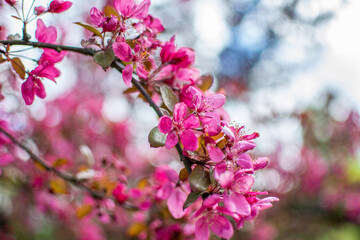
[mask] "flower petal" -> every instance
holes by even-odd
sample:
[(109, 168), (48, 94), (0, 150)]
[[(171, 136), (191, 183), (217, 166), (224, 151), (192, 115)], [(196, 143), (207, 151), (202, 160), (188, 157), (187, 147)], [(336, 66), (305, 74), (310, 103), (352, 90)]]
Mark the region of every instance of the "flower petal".
[(218, 163), (222, 161), (225, 157), (225, 155), (222, 151), (222, 150), (217, 147), (210, 144), (208, 144), (207, 147), (208, 153), (209, 151), (209, 156), (211, 160), (212, 161), (216, 163)]
[(265, 168), (269, 163), (269, 158), (265, 157), (261, 157), (257, 159), (256, 159), (253, 164), (254, 165), (254, 169), (255, 171), (259, 169)]
[(212, 207), (219, 202), (220, 202), (221, 198), (220, 195), (216, 194), (211, 194), (210, 196), (206, 198), (203, 202), (203, 206), (206, 208), (210, 208)]
[(131, 79), (132, 81), (133, 68), (133, 64), (130, 64), (126, 66), (123, 70), (122, 74), (123, 80), (126, 85), (126, 86), (130, 87), (132, 86)]
[(176, 219), (182, 218), (185, 214), (185, 212), (183, 209), (183, 205), (185, 202), (187, 197), (186, 193), (179, 188), (176, 188), (172, 193), (167, 202), (167, 205), (170, 212), (172, 216)]
[(250, 189), (254, 183), (254, 178), (251, 176), (247, 175), (241, 176), (237, 176), (239, 175), (235, 174), (235, 178), (233, 182), (232, 183), (232, 189), (237, 192), (240, 193), (247, 193)]
[(104, 18), (101, 12), (95, 7), (93, 7), (92, 9), (91, 7), (90, 14), (91, 20), (94, 25), (96, 25), (96, 27), (100, 27), (103, 23), (105, 19)]
[(210, 111), (216, 110), (224, 105), (226, 100), (224, 95), (222, 94), (216, 94), (212, 96), (211, 96), (206, 99), (207, 110)]
[(167, 135), (167, 138), (165, 143), (165, 147), (169, 149), (170, 149), (175, 146), (178, 142), (178, 136), (175, 134), (177, 133), (171, 132)]
[(183, 121), (183, 125), (185, 129), (191, 129), (196, 128), (200, 126), (200, 122), (198, 117), (193, 114), (189, 116)]
[(206, 217), (201, 217), (196, 223), (195, 227), (195, 231), (196, 239), (199, 240), (208, 240), (209, 238), (209, 232), (208, 225), (206, 221)]
[(235, 149), (239, 152), (244, 152), (249, 150), (253, 150), (251, 149), (255, 148), (256, 144), (254, 142), (250, 141), (240, 141), (236, 143), (234, 147), (235, 147)]
[(159, 188), (156, 193), (156, 199), (159, 200), (165, 200), (169, 198), (172, 193), (174, 189), (174, 186), (175, 184), (169, 181), (168, 181)]
[(239, 155), (236, 159), (236, 161), (237, 165), (243, 168), (248, 169), (249, 169), (253, 167), (252, 162), (252, 161), (249, 155), (245, 153), (241, 153), (243, 154), (239, 154)]
[(160, 131), (161, 132), (165, 134), (169, 133), (171, 131), (172, 127), (172, 119), (170, 117), (166, 116), (161, 116), (163, 117), (160, 117), (158, 126)]
[(185, 103), (179, 102), (181, 103), (176, 103), (174, 107), (174, 121), (178, 123), (182, 121), (185, 117), (187, 111), (187, 107)]
[(36, 78), (34, 78), (34, 87), (35, 93), (38, 97), (42, 98), (42, 99), (46, 97), (46, 94), (45, 89), (40, 79)]
[(150, 4), (150, 0), (145, 0), (139, 4), (131, 15), (130, 17), (136, 18), (139, 19), (144, 19), (147, 15), (149, 10)]
[(129, 16), (133, 10), (135, 6), (135, 1), (133, 0), (114, 0), (114, 6), (116, 10), (122, 14), (125, 18)]
[(235, 208), (235, 212), (242, 216), (246, 216), (250, 215), (251, 211), (251, 209), (250, 205), (246, 199), (242, 194), (234, 193), (230, 195), (230, 201), (234, 204)]
[(180, 135), (180, 140), (184, 147), (184, 150), (195, 151), (196, 151), (199, 145), (198, 139), (197, 138), (195, 134), (190, 130), (184, 130)]
[(232, 183), (234, 178), (234, 174), (232, 171), (228, 171), (227, 168), (226, 164), (224, 162), (217, 164), (215, 167), (214, 173), (214, 177), (219, 183), (223, 188), (228, 188)]
[(215, 215), (211, 220), (210, 225), (210, 229), (218, 236), (222, 238), (229, 239), (232, 237), (233, 233), (233, 227), (229, 220), (225, 217), (221, 215)]
[(147, 79), (149, 74), (149, 72), (145, 69), (143, 64), (137, 64), (136, 72), (139, 77), (145, 79)]
[(31, 105), (33, 102), (35, 97), (34, 88), (33, 78), (31, 77), (30, 77), (22, 84), (21, 88), (22, 96), (26, 104), (27, 105)]
[(41, 19), (38, 19), (37, 22), (37, 28), (35, 32), (35, 36), (38, 41), (41, 42), (49, 43), (53, 43), (56, 41), (57, 37), (57, 32), (56, 28), (52, 26), (48, 27), (47, 27)]
[(124, 42), (114, 42), (113, 45), (113, 50), (116, 56), (123, 61), (128, 62), (130, 62), (133, 56), (132, 51), (130, 46)]

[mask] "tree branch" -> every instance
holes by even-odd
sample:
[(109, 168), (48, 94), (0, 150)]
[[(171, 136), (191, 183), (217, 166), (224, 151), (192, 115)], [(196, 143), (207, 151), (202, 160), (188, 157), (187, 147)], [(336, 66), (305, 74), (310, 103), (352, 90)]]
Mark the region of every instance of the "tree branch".
[[(40, 165), (48, 171), (53, 173), (64, 180), (81, 189), (85, 191), (90, 194), (93, 198), (101, 200), (107, 198), (103, 193), (100, 193), (90, 188), (83, 184), (83, 183), (73, 176), (67, 173), (62, 172), (55, 168), (47, 164), (46, 161), (39, 157), (35, 154), (27, 147), (19, 141), (18, 142), (17, 138), (12, 135), (2, 127), (0, 125), (0, 132), (1, 132), (5, 135), (16, 145), (28, 153), (32, 160)], [(137, 209), (137, 207), (124, 204), (120, 205), (126, 209), (132, 210)], [(114, 200), (116, 199), (111, 198)]]
[[(79, 53), (84, 55), (93, 56), (97, 51), (91, 48), (83, 48), (53, 44), (38, 42), (19, 40), (1, 40), (0, 43), (7, 45), (21, 45), (32, 46), (38, 48), (44, 48), (53, 49), (57, 51), (67, 51)], [(132, 84), (137, 88), (157, 114), (160, 118), (163, 114), (160, 110), (156, 103), (153, 101), (151, 97), (146, 90), (142, 85), (139, 80), (133, 77), (132, 80)], [(179, 155), (180, 159), (183, 163), (186, 169), (189, 174), (191, 173), (191, 162), (184, 158), (183, 151), (179, 143), (176, 145), (176, 149)], [(111, 65), (111, 67), (116, 69), (121, 73), (125, 67), (120, 61), (121, 60), (116, 59)]]
[(81, 48), (77, 47), (60, 45), (47, 43), (19, 40), (0, 40), (0, 43), (6, 45), (13, 45), (32, 46), (38, 48), (42, 48), (53, 49), (60, 52), (61, 51), (69, 51), (79, 53), (85, 55), (93, 56), (97, 51), (95, 49), (89, 48)]
[(91, 189), (84, 185), (71, 175), (66, 173), (64, 173), (51, 166), (47, 164), (45, 160), (42, 159), (35, 154), (27, 147), (19, 141), (12, 135), (3, 128), (0, 125), (0, 132), (1, 132), (5, 135), (15, 144), (27, 152), (33, 161), (37, 163), (43, 167), (49, 172), (53, 172), (54, 174), (78, 187), (82, 188), (84, 190), (89, 193), (95, 198), (99, 199), (103, 199), (104, 195), (97, 192), (95, 192)]

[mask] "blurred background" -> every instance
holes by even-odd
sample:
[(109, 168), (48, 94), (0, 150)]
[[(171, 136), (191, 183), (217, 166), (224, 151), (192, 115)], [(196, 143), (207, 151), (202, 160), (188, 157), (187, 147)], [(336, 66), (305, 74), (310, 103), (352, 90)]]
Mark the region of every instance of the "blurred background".
[[(281, 199), (273, 208), (263, 212), (253, 223), (249, 223), (232, 238), (255, 240), (287, 239), (352, 240), (360, 239), (360, 46), (360, 31), (358, 27), (360, 20), (360, 2), (355, 0), (174, 0), (152, 0), (150, 13), (161, 19), (166, 29), (159, 39), (166, 40), (176, 34), (176, 45), (194, 48), (197, 54), (196, 65), (202, 73), (211, 73), (217, 79), (213, 91), (221, 90), (225, 92), (228, 100), (225, 106), (233, 121), (245, 126), (248, 131), (260, 132), (254, 156), (271, 156), (270, 166), (257, 174), (254, 190), (266, 190)], [(48, 121), (49, 128), (67, 121), (54, 106), (65, 99), (74, 105), (75, 112), (86, 120), (86, 113), (80, 113), (83, 106), (74, 104), (80, 99), (70, 99), (71, 93), (87, 91), (75, 87), (83, 80), (96, 97), (82, 97), (83, 103), (99, 104), (101, 111), (91, 113), (107, 120), (106, 130), (112, 129), (116, 139), (122, 141), (114, 129), (125, 131), (125, 123), (130, 117), (135, 120), (131, 123), (137, 131), (133, 145), (119, 150), (123, 154), (138, 151), (139, 158), (149, 160), (153, 166), (168, 163), (177, 170), (181, 168), (179, 162), (166, 160), (167, 155), (160, 159), (154, 157), (159, 152), (142, 148), (148, 132), (157, 122), (156, 115), (141, 102), (119, 94), (124, 88), (118, 73), (104, 73), (99, 68), (90, 75), (86, 68), (78, 70), (72, 66), (73, 60), (66, 59), (60, 65), (63, 70), (56, 86), (51, 82), (46, 85), (48, 96), (45, 101), (36, 100), (34, 104), (26, 109), (19, 101), (16, 93), (11, 93), (0, 104), (3, 116), (11, 120), (12, 128), (45, 138), (39, 129), (28, 129), (28, 118), (19, 112), (28, 111), (34, 119), (32, 123)], [(88, 15), (90, 8), (94, 5), (101, 8), (107, 1), (94, 1), (76, 0), (71, 10), (63, 14), (60, 28), (65, 30), (59, 35), (66, 44), (78, 46), (83, 34), (73, 23)], [(88, 147), (93, 150), (93, 154), (97, 159), (97, 152), (111, 151), (104, 146), (92, 146), (89, 142)], [(0, 204), (6, 209), (12, 196), (3, 193), (0, 197)], [(14, 22), (8, 33), (14, 34), (22, 27)], [(46, 25), (54, 24), (58, 18), (46, 15)], [(95, 84), (99, 79), (103, 80), (101, 87), (94, 92)], [(9, 22), (10, 18), (0, 19), (2, 24)], [(37, 234), (37, 240), (43, 236), (54, 236)], [(30, 32), (35, 30), (35, 26), (29, 26)], [(10, 9), (3, 6), (2, 13)], [(84, 148), (81, 154), (86, 155)]]

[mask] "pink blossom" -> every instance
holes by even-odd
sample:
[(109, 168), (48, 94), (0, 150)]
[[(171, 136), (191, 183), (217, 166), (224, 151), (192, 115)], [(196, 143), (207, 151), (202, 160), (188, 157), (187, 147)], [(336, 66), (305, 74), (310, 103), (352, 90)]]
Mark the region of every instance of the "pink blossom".
[(91, 8), (90, 13), (91, 20), (96, 27), (101, 27), (104, 21), (105, 21), (105, 17), (103, 13), (99, 11), (96, 7), (92, 7), (94, 8)]
[(169, 41), (164, 44), (160, 53), (160, 56), (162, 63), (168, 63), (172, 64), (178, 68), (185, 68), (194, 63), (195, 59), (195, 54), (193, 50), (192, 49), (183, 47), (176, 51), (176, 47), (174, 43), (175, 39), (175, 35)]
[(126, 201), (128, 197), (128, 196), (125, 192), (126, 186), (122, 184), (118, 184), (114, 190), (113, 191), (113, 195), (118, 202), (122, 203)]
[(57, 37), (57, 32), (56, 28), (52, 26), (48, 27), (47, 27), (41, 19), (38, 19), (37, 22), (37, 28), (35, 34), (36, 39), (40, 42), (49, 43), (53, 43), (56, 41)]
[(180, 96), (181, 99), (187, 106), (195, 111), (199, 117), (200, 120), (205, 124), (216, 125), (220, 120), (220, 116), (216, 112), (216, 110), (222, 107), (225, 103), (225, 96), (222, 94), (214, 94), (209, 96), (205, 96), (200, 90), (193, 86), (189, 85), (182, 89)]
[(94, 7), (90, 10), (90, 14), (92, 22), (98, 27), (102, 27), (104, 32), (110, 32), (114, 31), (117, 27), (118, 23), (118, 18), (112, 15), (110, 16), (112, 17), (106, 17), (105, 18), (104, 13), (100, 12), (96, 7)]
[(144, 0), (139, 4), (137, 5), (134, 0), (114, 0), (114, 4), (115, 8), (125, 19), (130, 18), (144, 19), (147, 15), (149, 8), (150, 4), (150, 0)]
[(143, 23), (149, 31), (150, 30), (153, 34), (157, 34), (164, 31), (165, 29), (162, 24), (160, 20), (159, 19), (152, 16), (153, 15), (148, 15), (143, 21)]
[(176, 103), (174, 109), (174, 114), (173, 119), (167, 116), (162, 116), (159, 121), (159, 129), (163, 134), (168, 134), (166, 141), (165, 146), (169, 149), (175, 146), (178, 142), (178, 135), (180, 138), (180, 140), (184, 147), (184, 150), (195, 151), (198, 147), (198, 141), (196, 135), (189, 129), (193, 129), (199, 127), (200, 125), (199, 119), (193, 114), (186, 117), (187, 106), (183, 103)]
[(50, 3), (49, 10), (47, 11), (54, 13), (59, 13), (63, 12), (67, 10), (71, 7), (72, 3), (73, 2), (68, 1), (58, 0), (54, 0)]
[(46, 94), (45, 89), (40, 79), (32, 76), (31, 76), (22, 84), (21, 89), (22, 95), (24, 100), (27, 105), (31, 105), (33, 102), (35, 97), (35, 93), (38, 97), (42, 98), (46, 98)]
[(120, 58), (122, 61), (129, 62), (133, 62), (130, 64), (126, 65), (122, 73), (123, 79), (125, 83), (129, 88), (133, 85), (131, 83), (134, 64), (136, 68), (136, 72), (138, 76), (144, 79), (147, 79), (148, 75), (148, 69), (147, 71), (143, 62), (147, 60), (147, 56), (146, 52), (142, 50), (142, 48), (141, 44), (136, 44), (134, 48), (134, 55), (131, 48), (127, 43), (123, 42), (115, 42), (113, 45), (113, 49), (116, 56)]
[(36, 95), (41, 98), (45, 98), (46, 94), (45, 89), (40, 79), (40, 78), (44, 77), (49, 79), (55, 82), (55, 78), (59, 76), (60, 72), (52, 65), (47, 62), (45, 62), (41, 65), (40, 65), (33, 70), (29, 73), (29, 76), (26, 81), (22, 84), (21, 88), (22, 94), (24, 100), (27, 105), (31, 105), (33, 103), (35, 96)]
[(201, 239), (207, 240), (209, 237), (209, 228), (219, 237), (228, 239), (232, 237), (233, 233), (233, 227), (229, 220), (224, 216), (220, 214), (226, 213), (225, 214), (230, 212), (224, 207), (220, 207), (218, 203), (221, 201), (221, 197), (216, 194), (211, 195), (203, 201), (203, 205), (194, 213), (193, 217), (197, 217), (203, 215), (197, 221), (195, 227), (196, 228), (195, 232), (197, 239)]

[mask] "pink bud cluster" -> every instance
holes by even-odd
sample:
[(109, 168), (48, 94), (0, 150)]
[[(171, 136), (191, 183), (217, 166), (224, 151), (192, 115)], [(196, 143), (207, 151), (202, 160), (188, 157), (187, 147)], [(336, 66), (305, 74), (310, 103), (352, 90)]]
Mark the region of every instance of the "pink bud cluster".
[(59, 13), (63, 12), (67, 10), (72, 6), (72, 2), (68, 1), (58, 0), (52, 0), (47, 8), (40, 6), (35, 7), (34, 11), (37, 16), (47, 12), (54, 13)]

